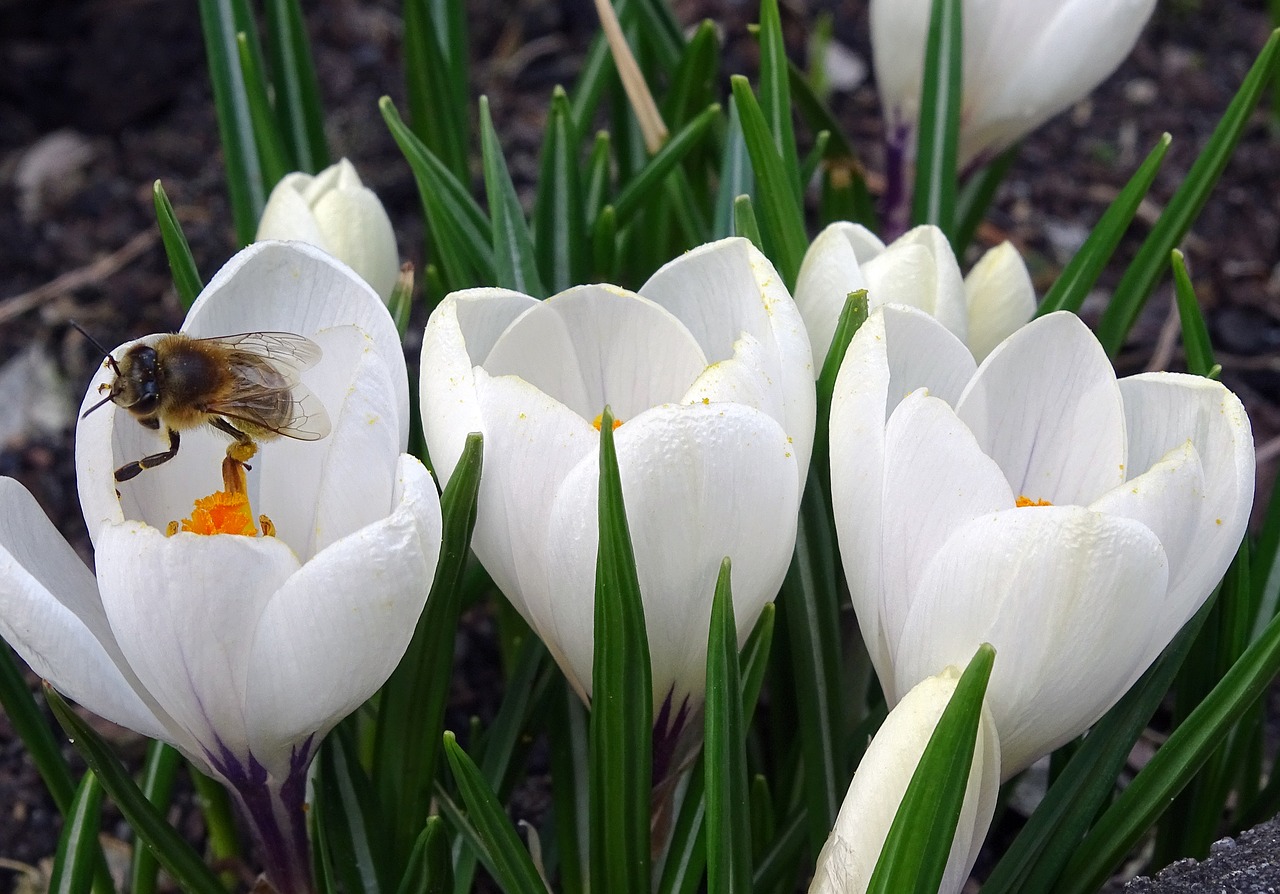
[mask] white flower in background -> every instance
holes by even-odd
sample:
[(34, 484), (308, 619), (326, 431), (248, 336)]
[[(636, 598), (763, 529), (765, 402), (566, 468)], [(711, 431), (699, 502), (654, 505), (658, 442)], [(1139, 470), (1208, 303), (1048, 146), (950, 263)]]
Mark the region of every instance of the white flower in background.
[[(865, 892), (894, 819), (923, 752), (957, 686), (961, 674), (952, 666), (920, 681), (893, 708), (871, 742), (855, 774), (832, 831), (819, 856), (809, 894), (854, 894)], [(975, 863), (994, 812), (1000, 777), (1000, 741), (988, 710), (984, 704), (961, 812), (939, 894), (959, 894)]]
[(399, 276), (400, 261), (394, 233), (386, 211), (373, 191), (364, 186), (354, 166), (345, 158), (316, 175), (297, 172), (286, 174), (274, 187), (263, 210), (255, 240), (289, 240), (305, 242), (319, 247), (348, 265), (369, 283), (385, 302), (391, 294)]
[(1006, 778), (1088, 728), (1126, 691), (1204, 601), (1226, 569), (1244, 533), (1254, 487), (1254, 452), (1249, 422), (1238, 399), (1217, 382), (1183, 374), (1151, 373), (1118, 380), (1095, 336), (1074, 315), (1057, 312), (1033, 321), (1002, 342), (978, 368), (964, 345), (940, 323), (915, 308), (888, 306), (873, 314), (853, 339), (835, 387), (831, 423), (832, 486), (836, 531), (860, 628), (890, 704), (942, 666), (965, 663), (978, 645), (989, 641), (999, 654), (986, 697), (1000, 734)]
[(887, 304), (907, 305), (928, 312), (969, 347), (980, 361), (1002, 340), (1031, 318), (1037, 305), (1030, 276), (1016, 249), (1007, 241), (987, 251), (965, 278), (942, 230), (929, 224), (912, 229), (886, 247), (871, 231), (858, 224), (839, 222), (827, 226), (814, 240), (804, 258), (798, 276), (795, 297), (811, 337), (816, 369), (821, 371), (848, 293), (866, 288), (870, 311)]
[[(170, 744), (236, 791), (264, 845), (268, 874), (283, 893), (307, 890), (306, 837), (302, 804), (307, 766), (325, 732), (379, 689), (401, 658), (425, 601), (438, 557), (442, 524), (434, 479), (418, 460), (403, 454), (408, 432), (408, 382), (398, 335), (387, 311), (366, 283), (320, 250), (300, 243), (263, 242), (239, 252), (213, 279), (191, 309), (182, 331), (196, 338), (257, 330), (295, 332), (319, 344), (324, 358), (302, 378), (325, 407), (333, 425), (329, 437), (312, 443), (281, 438), (261, 445), (248, 480), (250, 505), (273, 521), (277, 536), (183, 533), (165, 536), (169, 523), (193, 514), (193, 501), (219, 489), (226, 442), (206, 427), (187, 432), (177, 457), (119, 485), (112, 476), (117, 466), (163, 448), (164, 438), (110, 402), (78, 421), (76, 463), (81, 504), (95, 551), (97, 578), (85, 567), (19, 483), (0, 478), (0, 631), (34, 670), (65, 694), (104, 717)], [(103, 368), (88, 387), (83, 407), (97, 403), (114, 373)]]
[[(1126, 59), (1155, 6), (1155, 0), (966, 0), (962, 5), (963, 56), (959, 148), (960, 168), (989, 159), (1044, 122), (1089, 94)], [(888, 142), (909, 157), (914, 156), (930, 9), (930, 0), (871, 0), (870, 23), (874, 65)]]
[(599, 416), (607, 403), (620, 422), (614, 437), (648, 629), (656, 712), (673, 734), (701, 707), (711, 601), (721, 560), (731, 556), (733, 596), (740, 637), (744, 639), (782, 582), (794, 547), (798, 502), (814, 437), (815, 398), (808, 340), (799, 313), (772, 265), (740, 237), (702, 246), (663, 267), (636, 293), (605, 284), (575, 287), (541, 302), (517, 292), (488, 288), (453, 293), (432, 314), (423, 340), (421, 394), (424, 431), (435, 468), (447, 481), (471, 430), (484, 433), (485, 459), (473, 548), (490, 575), (543, 640), (583, 699), (591, 696), (594, 590), (597, 543)]

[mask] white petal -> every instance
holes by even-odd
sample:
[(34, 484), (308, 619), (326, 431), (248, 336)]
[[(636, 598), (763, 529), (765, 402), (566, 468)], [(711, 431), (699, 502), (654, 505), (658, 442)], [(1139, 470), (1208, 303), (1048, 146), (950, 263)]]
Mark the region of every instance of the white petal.
[(481, 365), (492, 376), (517, 375), (591, 421), (609, 404), (618, 418), (628, 419), (657, 404), (678, 400), (707, 365), (707, 358), (683, 324), (663, 308), (632, 293), (614, 287), (597, 285), (576, 287), (537, 304), (506, 328)]
[(383, 205), (371, 190), (360, 186), (356, 189), (335, 190), (320, 198), (314, 208), (316, 217), (327, 236), (325, 247), (336, 257), (344, 261), (372, 287), (384, 301), (389, 297), (398, 277), (400, 264), (394, 231)]
[[(770, 416), (732, 404), (705, 406), (661, 406), (622, 425), (614, 433), (624, 497), (645, 612), (653, 671), (655, 710), (671, 692), (675, 710), (688, 698), (700, 705), (705, 684), (706, 645), (712, 597), (722, 558), (731, 557), (734, 604), (740, 643), (749, 635), (765, 603), (774, 598), (789, 565), (795, 539), (799, 491), (794, 454), (783, 431)], [(591, 451), (565, 480), (556, 498), (550, 526), (551, 576), (557, 597), (551, 604), (554, 626), (550, 633), (568, 659), (568, 672), (588, 695), (591, 690), (594, 588), (598, 536), (598, 451)]]
[(254, 241), (275, 240), (291, 240), (305, 242), (328, 251), (324, 234), (299, 186), (297, 178), (301, 176), (310, 181), (312, 177), (295, 173), (285, 177), (274, 187), (263, 210)]
[(1151, 661), (1152, 620), (1164, 610), (1168, 565), (1157, 536), (1138, 522), (1071, 506), (1014, 508), (979, 518), (959, 528), (927, 565), (895, 654), (895, 691), (901, 693), (946, 665), (967, 662), (977, 644), (989, 641), (998, 652), (986, 698), (1000, 734), (1005, 779), (1082, 732), (1118, 700), (1131, 682)]
[(442, 484), (447, 483), (460, 456), (468, 433), (484, 431), (477, 403), (473, 370), (487, 355), (502, 332), (518, 316), (536, 303), (536, 299), (509, 290), (475, 289), (449, 294), (431, 316), (425, 330), (421, 355), (419, 400), (425, 436), (432, 462)]
[(476, 370), (477, 406), (484, 428), (484, 459), (472, 549), (497, 585), (545, 641), (550, 623), (550, 600), (560, 596), (550, 590), (546, 575), (548, 529), (553, 500), (570, 469), (585, 455), (598, 449), (598, 433), (588, 421), (517, 377), (490, 378), (483, 370)]
[(1196, 516), (1195, 551), (1171, 555), (1170, 606), (1169, 624), (1174, 631), (1194, 613), (1226, 570), (1245, 531), (1253, 501), (1255, 482), (1255, 457), (1250, 423), (1238, 398), (1219, 383), (1201, 377), (1168, 373), (1151, 373), (1122, 379), (1118, 385), (1123, 396), (1129, 441), (1127, 474), (1136, 476), (1166, 454), (1191, 442), (1202, 466), (1204, 478), (1203, 498), (1195, 503), (1196, 509), (1184, 506), (1180, 512)]
[(1076, 316), (1062, 311), (1034, 320), (998, 346), (984, 361), (956, 408), (983, 448), (1003, 469), (1015, 493), (1033, 501), (1085, 505), (1124, 480), (1125, 442), (1124, 410), (1111, 365), (1096, 338)]
[(395, 509), (390, 515), (331, 544), (289, 578), (263, 609), (248, 657), (246, 723), (251, 732), (255, 757), (267, 767), (287, 765), (289, 747), (326, 730), (376, 692), (403, 656), (431, 586), (440, 547), (441, 517), (435, 482), (418, 460), (405, 455), (400, 460)]
[(881, 253), (864, 264), (862, 270), (867, 284), (870, 306), (874, 308), (889, 304), (896, 304), (919, 308), (932, 316), (962, 341), (967, 339), (968, 314), (965, 298), (964, 283), (956, 258), (944, 234), (937, 226), (926, 225), (915, 228), (894, 241)]
[(1004, 242), (986, 252), (970, 272), (964, 282), (968, 313), (968, 346), (980, 363), (998, 344), (1031, 319), (1036, 309), (1034, 288), (1025, 264), (1012, 244)]
[(332, 427), (331, 433), (319, 442), (280, 438), (263, 443), (251, 477), (251, 501), (256, 510), (267, 515), (276, 526), (278, 537), (288, 543), (303, 561), (341, 537), (387, 515), (390, 510), (399, 454), (397, 412), (393, 379), (371, 338), (352, 327), (343, 325), (316, 334), (315, 339), (324, 352), (324, 369), (315, 383), (317, 397), (326, 405)]
[(680, 403), (737, 403), (760, 411), (775, 419), (782, 418), (782, 394), (774, 385), (777, 378), (776, 355), (771, 355), (768, 349), (750, 334), (744, 333), (735, 345), (734, 358), (713, 364), (704, 371), (681, 398)]
[(777, 419), (794, 442), (801, 479), (806, 474), (812, 449), (816, 410), (815, 373), (805, 322), (774, 266), (748, 240), (738, 237), (720, 240), (694, 249), (665, 265), (638, 291), (669, 310), (687, 326), (702, 347), (710, 364), (732, 357), (735, 343), (744, 330), (777, 352), (779, 379), (775, 384), (782, 392), (785, 418)]
[[(409, 423), (407, 373), (400, 336), (383, 302), (370, 286), (346, 265), (314, 246), (296, 242), (257, 242), (237, 253), (209, 282), (189, 312), (182, 331), (194, 337), (212, 337), (251, 331), (286, 331), (309, 337), (331, 327), (352, 325), (369, 335), (391, 374), (399, 423), (399, 449), (407, 445)], [(302, 373), (303, 384), (311, 385), (311, 376), (325, 364), (323, 358), (315, 369)]]
[(33, 497), (14, 479), (0, 478), (0, 632), (37, 674), (51, 682), (59, 691), (103, 717), (154, 738), (169, 738), (160, 722), (139, 696), (127, 676), (128, 671), (100, 603), (93, 576), (40, 509)]
[(862, 225), (842, 221), (830, 224), (816, 237), (805, 254), (797, 279), (794, 297), (810, 337), (816, 378), (821, 372), (843, 307), (849, 293), (867, 287), (859, 265), (884, 250), (883, 243)]
[(288, 546), (273, 538), (253, 538), (230, 535), (210, 536), (182, 533), (169, 537), (136, 521), (104, 527), (99, 536), (97, 562), (103, 606), (122, 653), (144, 688), (200, 748), (211, 764), (219, 764), (223, 748), (238, 756), (247, 755), (249, 745), (242, 706), (249, 672), (249, 654), (259, 617), (268, 600), (299, 566)]
[(999, 467), (980, 450), (974, 437), (945, 402), (916, 391), (896, 408), (886, 428), (882, 533), (880, 538), (883, 587), (881, 612), (891, 653), (902, 629), (927, 562), (958, 527), (984, 514), (1014, 507), (1014, 497)]
[[(903, 797), (926, 746), (954, 692), (960, 675), (953, 666), (915, 686), (890, 713), (865, 752), (843, 803), (833, 829), (818, 858), (810, 894), (853, 894), (865, 891)], [(990, 713), (984, 705), (961, 812), (939, 892), (959, 894), (973, 867), (993, 815), (999, 786), (1000, 744)]]

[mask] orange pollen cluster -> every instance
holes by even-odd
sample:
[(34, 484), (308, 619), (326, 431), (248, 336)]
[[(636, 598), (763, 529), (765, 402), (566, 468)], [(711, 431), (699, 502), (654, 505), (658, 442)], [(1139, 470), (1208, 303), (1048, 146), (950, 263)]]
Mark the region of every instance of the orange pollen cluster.
[(1045, 500), (1034, 500), (1020, 494), (1016, 499), (1016, 506), (1020, 508), (1027, 507), (1052, 506), (1052, 502)]
[[(602, 426), (603, 414), (598, 414), (592, 422), (593, 427), (598, 431), (600, 431)], [(622, 419), (615, 418), (612, 423), (612, 429), (616, 431), (623, 423)]]
[(234, 534), (246, 536), (255, 536), (259, 533), (255, 526), (247, 494), (236, 492), (219, 491), (195, 501), (191, 517), (181, 521), (181, 531), (207, 535), (216, 534)]

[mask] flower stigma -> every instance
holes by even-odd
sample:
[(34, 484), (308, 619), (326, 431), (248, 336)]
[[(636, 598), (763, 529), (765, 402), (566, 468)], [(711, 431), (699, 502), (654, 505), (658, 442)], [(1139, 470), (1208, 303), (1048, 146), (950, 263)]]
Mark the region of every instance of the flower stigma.
[[(603, 414), (601, 413), (596, 416), (592, 422), (593, 427), (598, 431), (600, 431), (602, 427)], [(616, 430), (623, 424), (623, 420), (614, 417), (612, 424), (612, 430)]]
[(1051, 501), (1036, 499), (1035, 500), (1020, 494), (1016, 499), (1016, 506), (1020, 508), (1027, 507), (1034, 507), (1051, 506), (1053, 505)]

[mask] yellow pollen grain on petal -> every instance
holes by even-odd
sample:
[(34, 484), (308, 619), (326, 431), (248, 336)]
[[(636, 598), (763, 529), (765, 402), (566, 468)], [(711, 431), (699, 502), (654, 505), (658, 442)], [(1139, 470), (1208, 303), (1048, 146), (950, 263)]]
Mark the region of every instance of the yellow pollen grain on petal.
[(255, 526), (247, 495), (239, 492), (219, 491), (195, 501), (191, 517), (182, 520), (180, 529), (184, 532), (206, 535), (221, 534), (232, 534), (246, 536), (256, 536), (258, 532)]
[[(603, 414), (598, 414), (592, 422), (593, 427), (598, 431), (600, 431), (602, 426)], [(616, 431), (623, 423), (622, 419), (614, 418), (612, 425), (612, 429)]]
[(1020, 494), (1016, 499), (1016, 506), (1020, 508), (1027, 507), (1033, 507), (1050, 506), (1054, 505), (1050, 501), (1038, 499), (1034, 500)]

